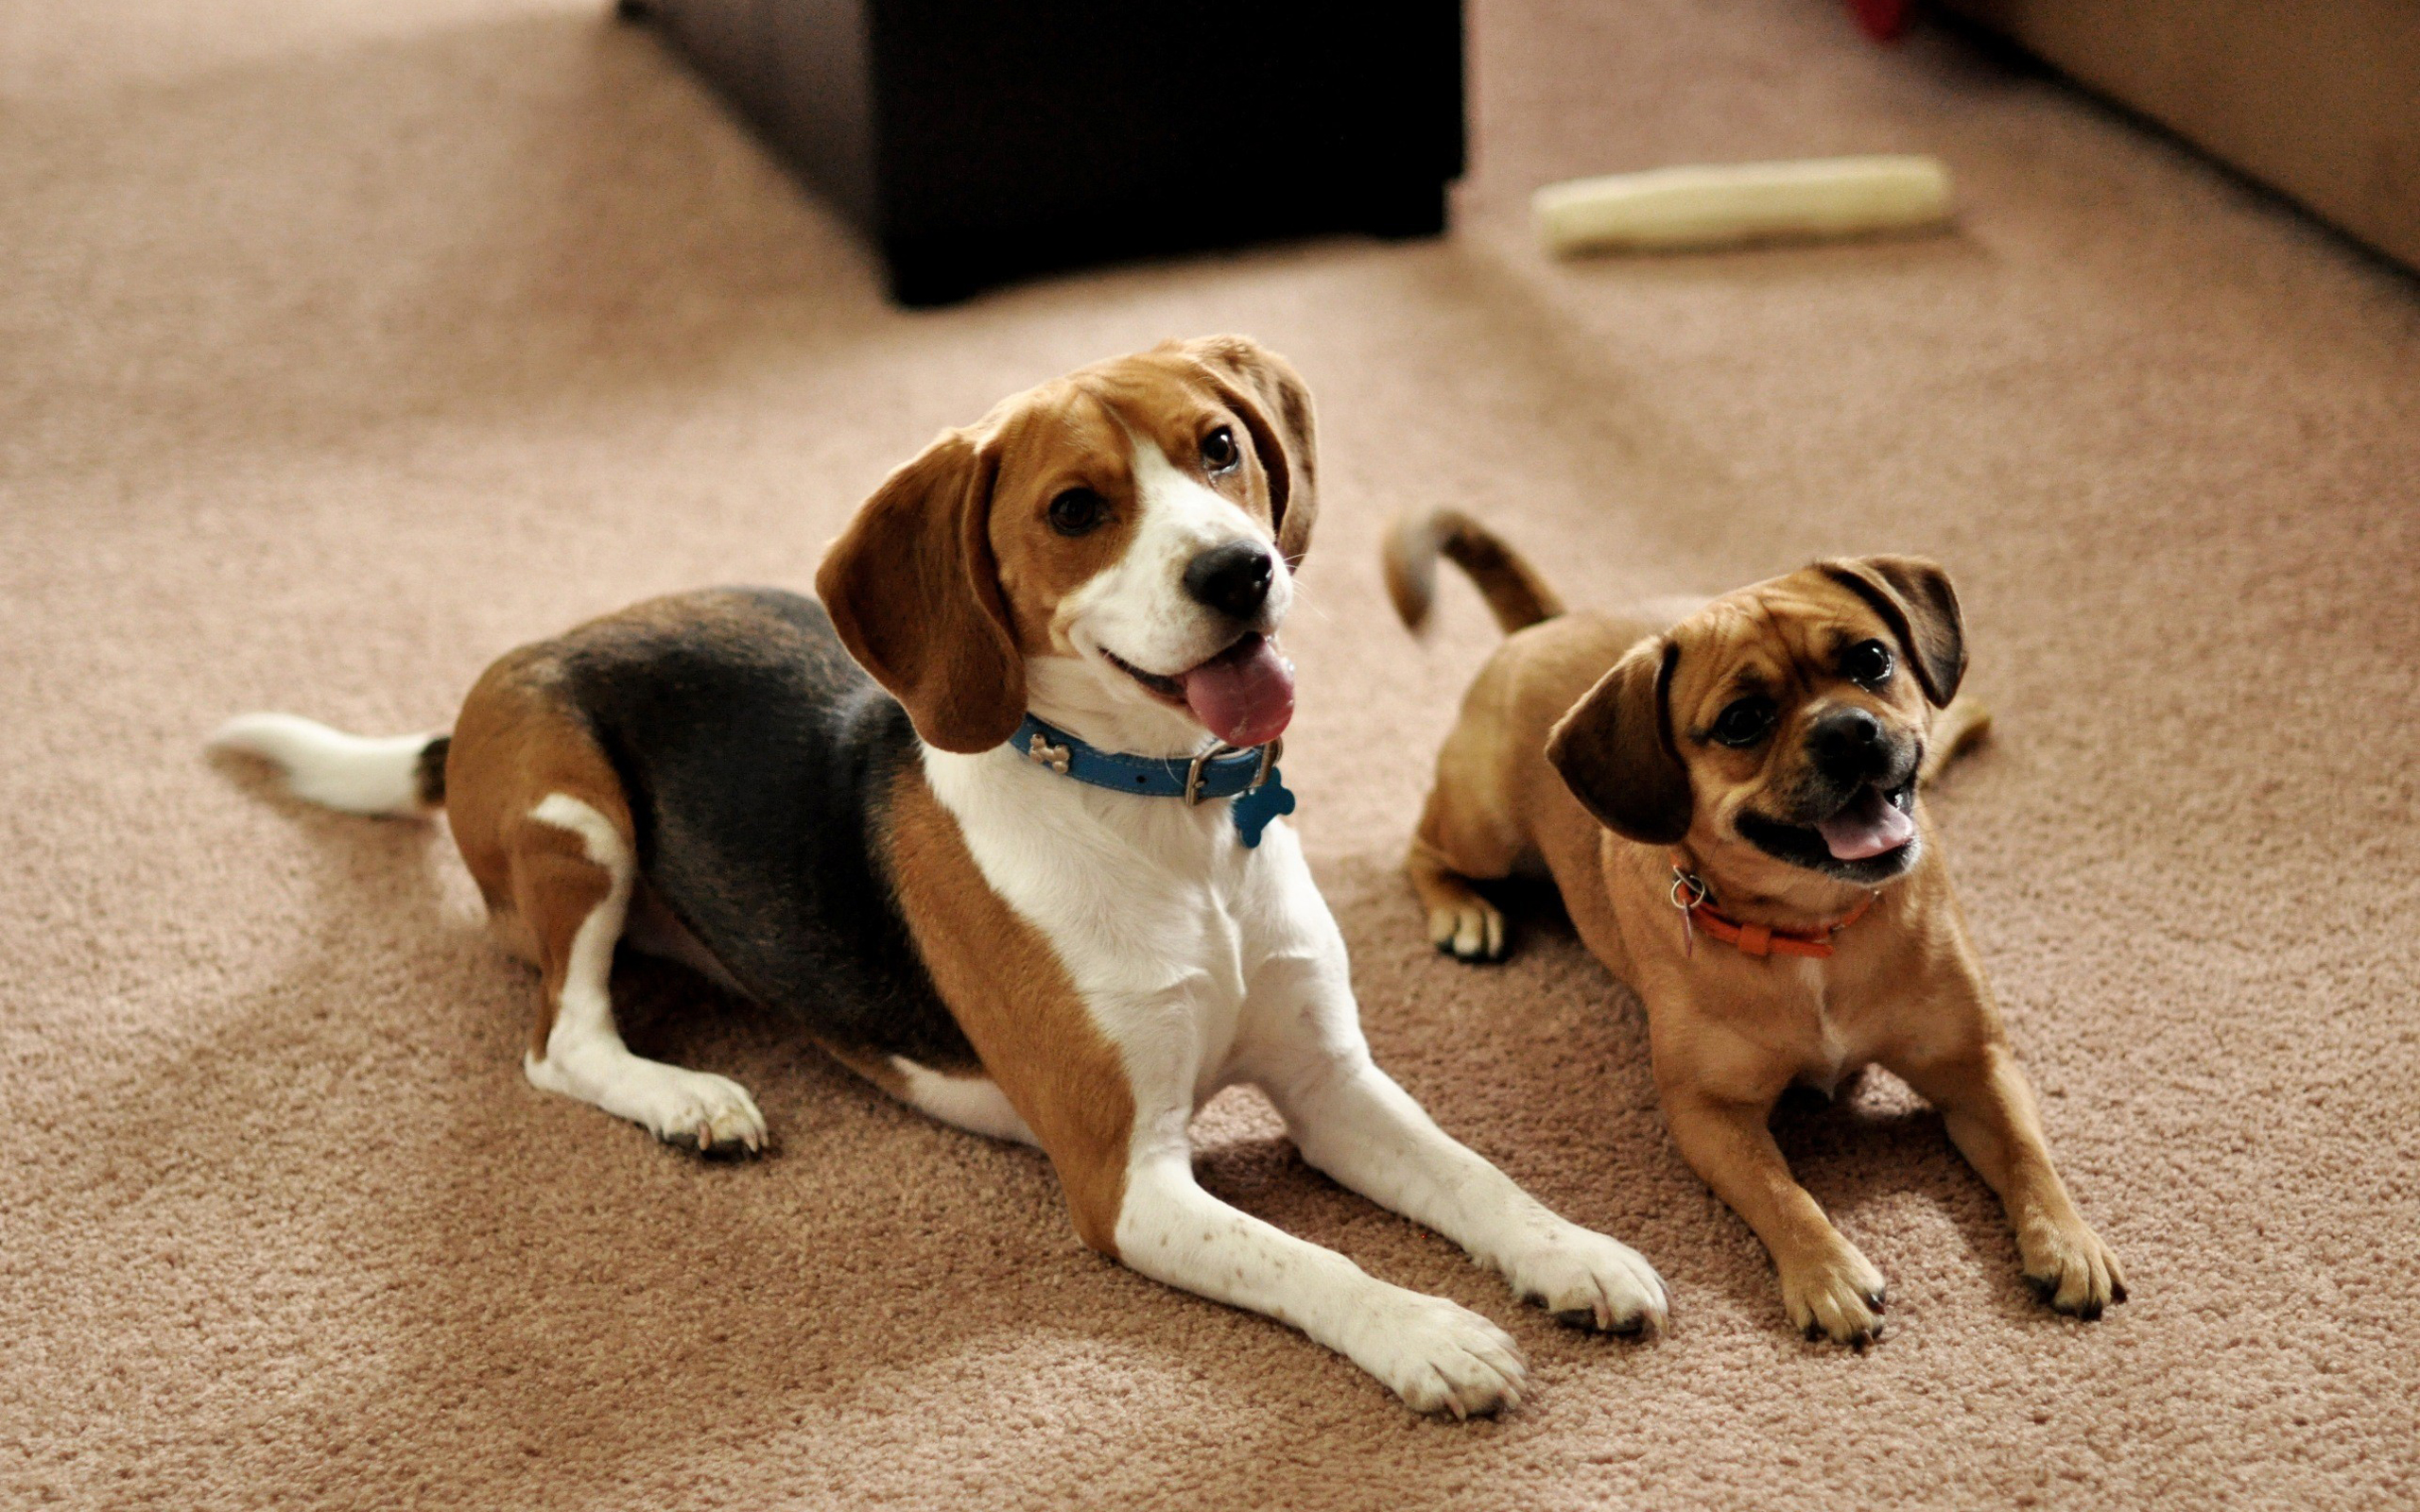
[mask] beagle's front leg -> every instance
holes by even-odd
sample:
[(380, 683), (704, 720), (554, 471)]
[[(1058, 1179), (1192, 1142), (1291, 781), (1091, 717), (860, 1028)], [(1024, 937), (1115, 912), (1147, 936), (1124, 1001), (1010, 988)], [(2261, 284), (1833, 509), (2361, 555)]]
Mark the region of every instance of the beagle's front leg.
[(1322, 908), (1318, 916), (1326, 928), (1311, 934), (1301, 951), (1269, 958), (1253, 980), (1247, 1029), (1250, 1073), (1277, 1106), (1306, 1161), (1359, 1194), (1445, 1236), (1506, 1277), (1516, 1295), (1541, 1304), (1565, 1323), (1626, 1335), (1661, 1330), (1669, 1310), (1666, 1289), (1654, 1269), (1630, 1246), (1562, 1219), (1485, 1160), (1443, 1133), (1409, 1094), (1373, 1062), (1360, 1029), (1343, 942)]
[(1526, 1379), (1526, 1364), (1512, 1340), (1488, 1320), (1450, 1301), (1376, 1280), (1343, 1256), (1286, 1233), (1201, 1190), (1192, 1174), (1187, 1106), (1139, 1117), (1115, 1233), (1118, 1259), (1147, 1277), (1290, 1324), (1377, 1377), (1415, 1410), (1466, 1417), (1518, 1405)]

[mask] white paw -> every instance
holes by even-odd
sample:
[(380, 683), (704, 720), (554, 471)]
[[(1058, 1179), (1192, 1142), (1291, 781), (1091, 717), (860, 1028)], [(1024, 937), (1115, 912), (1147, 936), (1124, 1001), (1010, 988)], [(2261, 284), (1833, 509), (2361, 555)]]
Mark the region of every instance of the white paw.
[(1518, 1406), (1526, 1380), (1526, 1364), (1513, 1339), (1487, 1319), (1446, 1299), (1400, 1290), (1370, 1312), (1346, 1354), (1390, 1387), (1410, 1407), (1422, 1413), (1450, 1412), (1459, 1419)]
[(704, 1153), (747, 1151), (752, 1154), (762, 1151), (767, 1136), (766, 1121), (748, 1091), (732, 1080), (716, 1074), (666, 1067), (671, 1075), (667, 1085), (656, 1090), (636, 1120), (665, 1142)]
[(1657, 1273), (1636, 1251), (1608, 1237), (1572, 1225), (1560, 1225), (1512, 1255), (1502, 1267), (1514, 1292), (1541, 1305), (1565, 1324), (1620, 1334), (1661, 1332), (1668, 1314), (1668, 1296)]
[(601, 1050), (528, 1058), (524, 1064), (529, 1080), (540, 1088), (568, 1095), (641, 1125), (664, 1142), (706, 1154), (759, 1153), (767, 1142), (766, 1121), (747, 1091), (729, 1078), (645, 1059), (620, 1050)]

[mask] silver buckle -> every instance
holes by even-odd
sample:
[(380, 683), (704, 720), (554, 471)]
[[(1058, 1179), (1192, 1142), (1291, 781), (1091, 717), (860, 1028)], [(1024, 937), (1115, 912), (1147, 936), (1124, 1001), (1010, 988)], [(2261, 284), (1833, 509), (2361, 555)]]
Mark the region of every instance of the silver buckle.
[[(1184, 794), (1187, 806), (1197, 806), (1203, 799), (1200, 792), (1201, 775), (1207, 764), (1224, 755), (1238, 753), (1236, 748), (1219, 743), (1194, 758), (1189, 765)], [(1282, 752), (1282, 737), (1260, 747), (1261, 758), (1253, 782), (1244, 791), (1253, 791), (1264, 785)]]

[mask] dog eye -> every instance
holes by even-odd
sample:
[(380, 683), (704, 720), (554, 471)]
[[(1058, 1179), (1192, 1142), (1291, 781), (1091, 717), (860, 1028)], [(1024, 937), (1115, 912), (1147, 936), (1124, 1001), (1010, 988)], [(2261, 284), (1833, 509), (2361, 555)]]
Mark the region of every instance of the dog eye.
[(1050, 525), (1060, 534), (1072, 537), (1086, 534), (1103, 523), (1108, 511), (1107, 501), (1096, 491), (1086, 488), (1071, 488), (1055, 496), (1047, 508)]
[(1851, 646), (1841, 657), (1841, 671), (1844, 676), (1870, 688), (1878, 687), (1892, 677), (1895, 662), (1889, 648), (1878, 640), (1869, 640)]
[(1235, 466), (1239, 459), (1240, 454), (1229, 427), (1220, 426), (1207, 435), (1201, 444), (1201, 454), (1205, 466), (1213, 472), (1223, 472)]
[(1775, 718), (1775, 707), (1771, 699), (1758, 696), (1738, 698), (1724, 708), (1713, 725), (1710, 734), (1714, 740), (1726, 746), (1742, 747), (1754, 745), (1763, 738), (1770, 730)]

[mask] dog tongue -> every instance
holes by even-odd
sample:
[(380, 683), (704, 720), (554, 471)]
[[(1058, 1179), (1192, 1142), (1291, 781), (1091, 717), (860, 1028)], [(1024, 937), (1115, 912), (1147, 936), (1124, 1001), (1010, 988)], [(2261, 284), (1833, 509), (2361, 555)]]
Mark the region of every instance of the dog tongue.
[(1834, 859), (1848, 861), (1869, 858), (1900, 848), (1914, 834), (1913, 818), (1885, 799), (1879, 789), (1869, 786), (1837, 815), (1817, 826)]
[(1294, 707), (1293, 673), (1266, 636), (1250, 634), (1233, 647), (1184, 675), (1181, 680), (1186, 703), (1200, 721), (1227, 745), (1237, 747), (1256, 747), (1276, 738), (1288, 727)]

